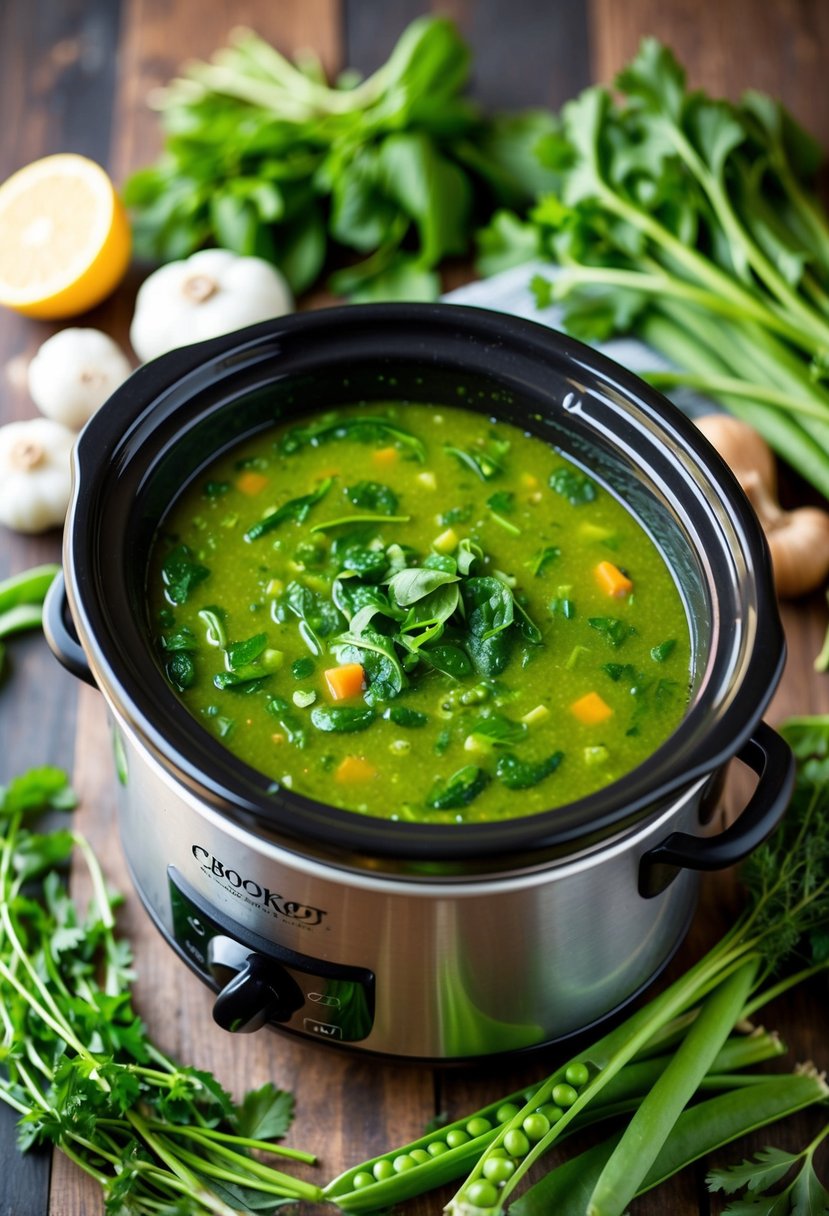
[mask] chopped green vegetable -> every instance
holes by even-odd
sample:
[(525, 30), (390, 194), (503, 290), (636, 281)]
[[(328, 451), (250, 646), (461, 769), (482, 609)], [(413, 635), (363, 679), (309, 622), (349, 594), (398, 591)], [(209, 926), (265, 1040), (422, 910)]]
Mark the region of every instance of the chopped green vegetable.
[(187, 545), (182, 544), (177, 546), (167, 554), (162, 564), (161, 571), (168, 599), (174, 604), (178, 605), (186, 603), (192, 590), (210, 575), (209, 569), (194, 559), (192, 551)]
[(551, 474), (549, 484), (554, 491), (563, 497), (573, 506), (582, 506), (595, 500), (597, 496), (597, 489), (593, 480), (585, 474), (569, 468), (561, 468)]
[(475, 765), (467, 765), (456, 772), (444, 782), (438, 782), (427, 800), (428, 807), (438, 810), (445, 810), (462, 808), (468, 806), (488, 784), (489, 778), (485, 771)]
[(329, 477), (322, 480), (316, 489), (308, 494), (290, 500), (248, 528), (244, 535), (245, 541), (254, 541), (276, 529), (289, 520), (301, 523), (306, 519), (311, 509), (327, 495), (333, 483), (333, 478)]
[(508, 789), (525, 789), (533, 787), (555, 772), (564, 758), (563, 752), (557, 750), (544, 760), (535, 763), (521, 760), (510, 753), (499, 758), (496, 768), (496, 776)]
[(375, 717), (373, 709), (366, 707), (333, 707), (319, 706), (311, 711), (311, 721), (318, 730), (326, 732), (349, 733), (365, 730), (371, 725)]

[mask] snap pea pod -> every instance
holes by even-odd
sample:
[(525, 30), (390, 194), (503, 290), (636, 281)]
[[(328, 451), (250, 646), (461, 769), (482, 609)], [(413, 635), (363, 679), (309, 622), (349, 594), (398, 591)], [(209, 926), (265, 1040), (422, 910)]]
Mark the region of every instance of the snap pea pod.
[(61, 568), (57, 564), (50, 563), (27, 569), (0, 582), (0, 614), (4, 614), (10, 609), (22, 604), (41, 604), (54, 578)]
[[(826, 1099), (829, 1088), (818, 1076), (788, 1074), (771, 1078), (765, 1077), (759, 1083), (722, 1094), (686, 1109), (679, 1117), (636, 1193), (640, 1195), (660, 1184), (700, 1158), (742, 1136)], [(583, 1216), (596, 1183), (624, 1133), (618, 1133), (556, 1167), (510, 1206), (510, 1216), (547, 1216), (552, 1211), (558, 1216)]]
[(42, 626), (42, 607), (38, 604), (19, 604), (0, 614), (0, 639), (15, 633)]
[[(521, 1104), (533, 1102), (533, 1088), (512, 1094), (408, 1144), (351, 1168), (330, 1182), (323, 1193), (346, 1212), (368, 1212), (400, 1202), (452, 1181), (467, 1171), (494, 1138), (505, 1119), (513, 1117)], [(610, 1082), (595, 1105), (587, 1108), (582, 1117), (573, 1122), (572, 1131), (637, 1107), (671, 1062), (672, 1053), (629, 1064)], [(702, 1086), (716, 1087), (754, 1082), (755, 1078), (730, 1075), (739, 1070), (780, 1055), (785, 1049), (777, 1036), (763, 1031), (750, 1035), (733, 1036), (719, 1051)], [(551, 1102), (532, 1112), (529, 1131), (543, 1130), (546, 1124), (536, 1116), (542, 1115), (548, 1126), (561, 1111)], [(570, 1079), (583, 1083), (587, 1071), (572, 1065), (569, 1070)], [(472, 1138), (468, 1133), (481, 1119), (491, 1125)], [(447, 1137), (457, 1133), (469, 1137), (454, 1147), (447, 1145)], [(394, 1163), (408, 1158), (404, 1169), (395, 1169)], [(561, 1086), (570, 1085), (565, 1072)], [(434, 1145), (446, 1146), (433, 1152)], [(521, 1135), (528, 1135), (522, 1123)]]

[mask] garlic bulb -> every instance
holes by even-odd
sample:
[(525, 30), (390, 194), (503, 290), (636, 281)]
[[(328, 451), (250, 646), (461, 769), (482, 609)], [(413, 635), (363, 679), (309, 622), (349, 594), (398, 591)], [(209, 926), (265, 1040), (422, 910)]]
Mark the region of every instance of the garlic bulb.
[(263, 259), (241, 256), (225, 250), (211, 249), (198, 252), (186, 260), (167, 264), (152, 273), (139, 289), (130, 335), (133, 348), (140, 359), (146, 361), (179, 347), (221, 335), (291, 311), (294, 303), (287, 283), (279, 271)]
[(74, 430), (79, 430), (99, 407), (131, 373), (130, 364), (118, 345), (105, 333), (91, 328), (67, 328), (55, 334), (42, 345), (29, 365), (28, 384), (31, 397), (44, 415)]
[(23, 533), (36, 533), (62, 524), (69, 504), (71, 489), (70, 455), (75, 438), (74, 432), (47, 417), (10, 423), (0, 428), (0, 523)]

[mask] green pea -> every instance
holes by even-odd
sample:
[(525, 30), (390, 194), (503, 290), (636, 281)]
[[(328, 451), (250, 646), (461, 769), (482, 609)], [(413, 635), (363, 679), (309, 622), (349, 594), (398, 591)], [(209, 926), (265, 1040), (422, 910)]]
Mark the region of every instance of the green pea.
[(515, 1128), (508, 1131), (504, 1137), (503, 1144), (510, 1156), (518, 1158), (525, 1156), (529, 1150), (529, 1141), (525, 1133), (519, 1129)]
[(466, 1125), (466, 1129), (470, 1136), (474, 1138), (479, 1136), (491, 1130), (492, 1126), (491, 1122), (486, 1118), (481, 1116), (471, 1118)]
[(580, 1088), (586, 1084), (589, 1078), (589, 1072), (587, 1066), (581, 1062), (577, 1062), (568, 1065), (565, 1071), (565, 1075), (566, 1081), (576, 1088)]
[(437, 1140), (430, 1143), (427, 1147), (427, 1151), (430, 1157), (436, 1157), (448, 1151), (448, 1145), (443, 1141)]
[(497, 1158), (506, 1158), (508, 1155), (505, 1148), (499, 1145), (488, 1149), (487, 1154), (488, 1159)]
[(392, 1163), (386, 1159), (381, 1159), (374, 1164), (372, 1171), (375, 1180), (380, 1181), (393, 1177), (395, 1172)]
[(496, 1188), (491, 1182), (484, 1180), (477, 1180), (469, 1185), (465, 1192), (464, 1197), (468, 1203), (476, 1207), (487, 1208), (494, 1206), (497, 1202), (498, 1196)]
[(544, 1114), (537, 1112), (525, 1117), (522, 1126), (523, 1130), (530, 1142), (535, 1143), (541, 1140), (550, 1129), (550, 1123)]
[(356, 1190), (361, 1189), (374, 1183), (375, 1179), (369, 1172), (361, 1171), (354, 1176), (351, 1184), (353, 1189)]
[(430, 1160), (430, 1156), (427, 1150), (420, 1148), (410, 1150), (409, 1154), (417, 1164), (422, 1164)]
[(496, 1121), (500, 1124), (506, 1123), (518, 1114), (519, 1108), (513, 1103), (503, 1103), (497, 1110), (495, 1114)]
[(561, 1118), (564, 1112), (562, 1108), (551, 1103), (547, 1103), (538, 1108), (538, 1113), (545, 1116), (551, 1125)]
[(393, 1160), (392, 1164), (394, 1173), (402, 1173), (416, 1167), (417, 1162), (413, 1159), (411, 1155), (406, 1153), (396, 1156)]
[(555, 1104), (563, 1108), (568, 1108), (576, 1102), (578, 1095), (576, 1090), (570, 1084), (558, 1084), (553, 1088), (552, 1097)]
[(464, 1130), (460, 1128), (452, 1128), (446, 1135), (446, 1143), (451, 1148), (455, 1148), (466, 1143), (470, 1140), (469, 1134)]
[(506, 1182), (512, 1175), (516, 1168), (514, 1162), (508, 1158), (494, 1157), (488, 1157), (484, 1163), (482, 1169), (484, 1177), (491, 1182), (497, 1185)]

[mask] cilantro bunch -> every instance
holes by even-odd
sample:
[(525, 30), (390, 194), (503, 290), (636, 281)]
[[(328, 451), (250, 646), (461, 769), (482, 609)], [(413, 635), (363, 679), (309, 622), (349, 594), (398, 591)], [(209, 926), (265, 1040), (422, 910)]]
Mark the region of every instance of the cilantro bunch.
[(539, 275), (534, 284), (540, 304), (563, 301), (567, 331), (586, 341), (603, 341), (614, 333), (633, 332), (667, 357), (677, 370), (648, 376), (659, 387), (685, 385), (705, 393), (753, 426), (788, 463), (825, 495), (829, 493), (829, 225), (814, 190), (822, 151), (775, 99), (750, 91), (736, 105), (687, 88), (685, 73), (668, 48), (650, 37), (610, 88), (592, 87), (562, 108), (560, 131), (547, 134), (539, 149), (544, 165), (558, 176), (554, 189), (541, 195), (526, 222), (510, 212), (499, 213), (481, 237), (481, 268), (487, 273), (541, 253), (560, 265), (554, 278)]
[(463, 96), (470, 69), (470, 52), (450, 20), (423, 16), (405, 30), (386, 63), (364, 81), (348, 71), (331, 87), (318, 60), (308, 53), (292, 62), (250, 31), (239, 29), (209, 63), (188, 63), (181, 77), (155, 97), (165, 131), (164, 154), (156, 165), (134, 174), (125, 187), (125, 200), (132, 212), (138, 253), (171, 261), (210, 243), (277, 263), (297, 294), (313, 284), (332, 255), (361, 262), (343, 267), (330, 282), (331, 289), (356, 299), (434, 299), (440, 290), (436, 267), (447, 256), (466, 252), (475, 225), (484, 221), (495, 206), (524, 206), (552, 179), (532, 154), (536, 142), (553, 124), (552, 116), (541, 111), (490, 119)]
[[(320, 1189), (262, 1163), (254, 1149), (306, 1163), (314, 1161), (310, 1155), (270, 1143), (287, 1132), (293, 1113), (293, 1097), (269, 1084), (249, 1093), (237, 1106), (212, 1074), (175, 1064), (153, 1045), (131, 1004), (131, 950), (115, 933), (114, 909), (118, 900), (106, 888), (100, 867), (85, 839), (69, 828), (38, 833), (32, 821), (43, 809), (70, 810), (75, 799), (61, 770), (41, 767), (0, 788), (0, 1099), (19, 1113), (19, 1147), (52, 1143), (101, 1185), (110, 1216), (198, 1216), (209, 1212), (217, 1216), (274, 1207), (281, 1199), (318, 1198)], [(73, 850), (79, 850), (89, 869), (94, 897), (84, 917), (68, 895), (64, 871)]]

